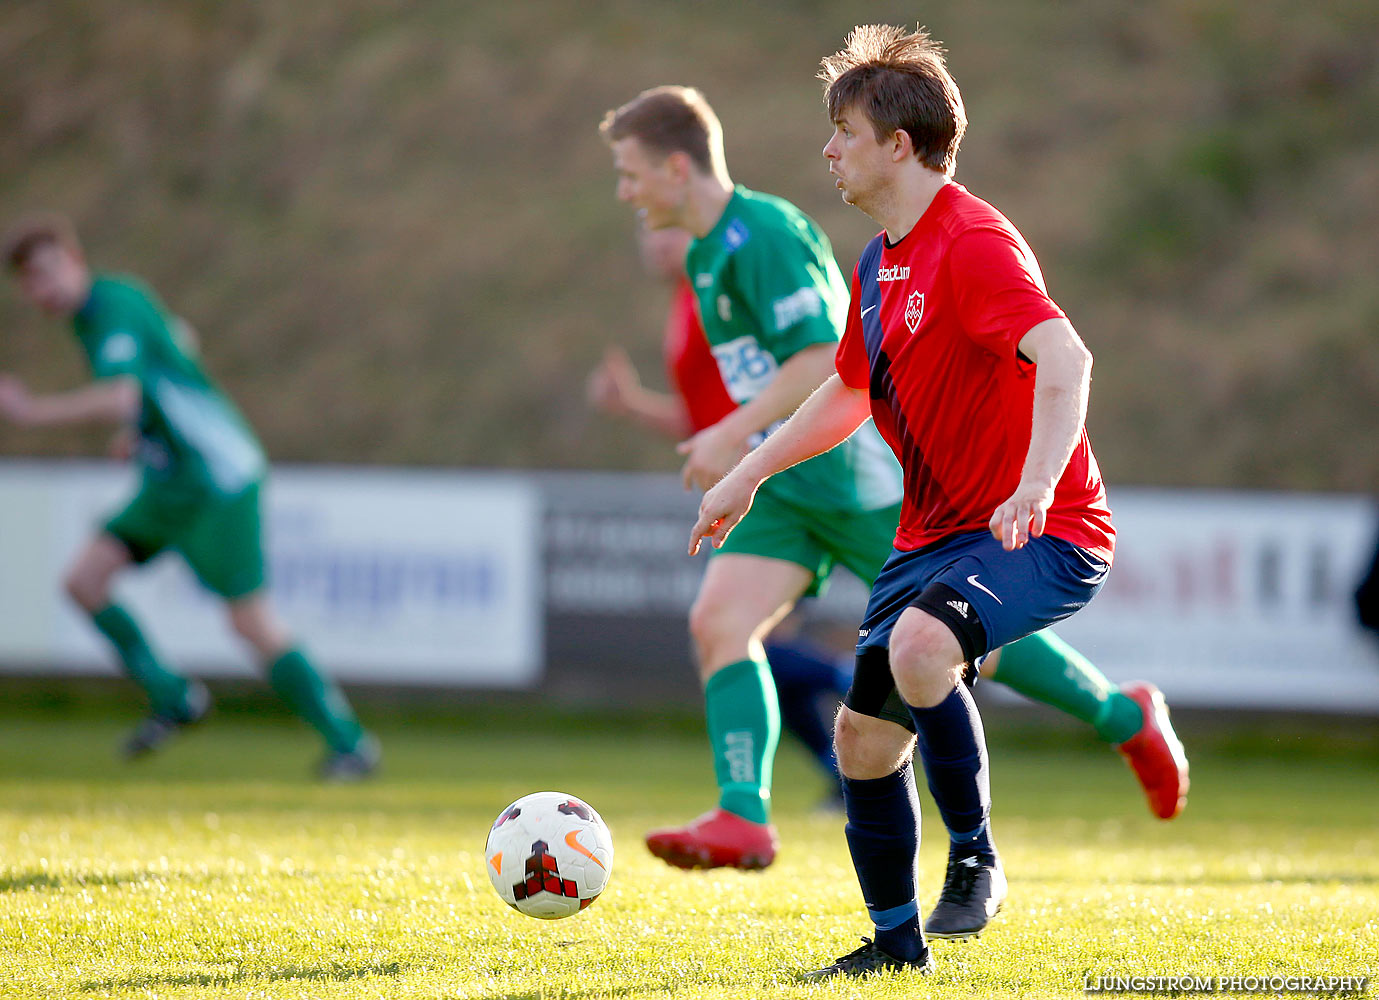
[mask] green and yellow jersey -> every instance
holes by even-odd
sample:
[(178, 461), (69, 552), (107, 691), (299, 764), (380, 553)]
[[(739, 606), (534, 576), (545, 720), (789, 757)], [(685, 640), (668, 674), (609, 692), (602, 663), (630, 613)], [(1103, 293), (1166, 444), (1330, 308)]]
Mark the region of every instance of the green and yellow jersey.
[[(739, 406), (753, 399), (774, 377), (781, 364), (800, 350), (815, 344), (837, 345), (845, 325), (851, 289), (836, 264), (829, 240), (816, 223), (788, 201), (738, 186), (714, 229), (688, 247), (686, 267), (698, 304), (703, 326), (729, 395)], [(762, 487), (795, 504), (827, 511), (872, 511), (900, 503), (904, 487), (900, 467), (869, 419), (854, 435), (834, 449), (772, 477)], [(764, 434), (749, 443), (759, 444)]]

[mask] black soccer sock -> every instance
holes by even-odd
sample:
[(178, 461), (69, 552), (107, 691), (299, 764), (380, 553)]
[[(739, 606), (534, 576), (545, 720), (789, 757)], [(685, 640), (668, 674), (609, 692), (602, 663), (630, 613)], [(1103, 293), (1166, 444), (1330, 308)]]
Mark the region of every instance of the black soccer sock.
[(990, 805), (989, 766), (982, 723), (970, 691), (960, 682), (945, 700), (930, 708), (908, 707), (916, 726), (918, 741), (918, 754), (922, 760), (931, 794), (948, 830), (955, 848), (977, 855), (989, 863), (994, 863), (995, 853), (988, 832)]
[(847, 683), (840, 681), (841, 671), (835, 662), (805, 643), (794, 641), (785, 643), (766, 642), (765, 649), (778, 697), (782, 724), (806, 746), (822, 770), (834, 777), (839, 776), (833, 745), (833, 709), (847, 688)]
[(867, 909), (876, 927), (876, 944), (895, 958), (916, 960), (925, 946), (917, 915), (916, 874), (920, 829), (920, 817), (912, 763), (907, 763), (896, 772), (878, 779), (841, 779), (847, 816), (846, 837)]

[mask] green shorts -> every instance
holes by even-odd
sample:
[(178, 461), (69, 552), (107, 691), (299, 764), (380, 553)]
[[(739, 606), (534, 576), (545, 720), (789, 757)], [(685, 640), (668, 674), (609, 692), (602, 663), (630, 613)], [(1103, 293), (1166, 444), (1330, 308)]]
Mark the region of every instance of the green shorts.
[(125, 508), (105, 522), (104, 530), (127, 547), (134, 561), (141, 565), (167, 549), (179, 552), (205, 587), (230, 601), (260, 590), (266, 579), (260, 515), (260, 484), (255, 483), (234, 497), (192, 498), (146, 483)]
[(804, 596), (816, 596), (822, 593), (834, 564), (840, 564), (855, 574), (870, 588), (892, 552), (901, 508), (899, 504), (870, 511), (831, 511), (801, 506), (775, 495), (768, 489), (769, 481), (758, 492), (748, 513), (729, 535), (720, 549), (710, 549), (711, 554), (737, 553), (779, 559), (800, 565), (812, 573), (815, 578)]

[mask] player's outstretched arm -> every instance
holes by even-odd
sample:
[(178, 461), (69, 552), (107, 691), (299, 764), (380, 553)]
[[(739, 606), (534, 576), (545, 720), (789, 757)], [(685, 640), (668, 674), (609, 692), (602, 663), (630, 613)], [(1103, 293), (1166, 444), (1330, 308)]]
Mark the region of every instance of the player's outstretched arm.
[(1080, 438), (1086, 414), (1092, 357), (1076, 332), (1066, 319), (1050, 319), (1036, 325), (1021, 339), (1018, 351), (1037, 365), (1035, 384), (1031, 439), (1020, 482), (1014, 494), (995, 510), (988, 526), (1007, 551), (1023, 547), (1030, 538), (1042, 536), (1056, 487)]
[(706, 490), (717, 482), (741, 457), (750, 437), (794, 413), (834, 371), (835, 343), (819, 343), (803, 348), (783, 362), (771, 381), (754, 397), (714, 424), (679, 445), (677, 450), (686, 457), (681, 476), (687, 488), (693, 485)]
[(760, 446), (749, 453), (703, 497), (697, 522), (692, 532), (689, 550), (691, 555), (697, 554), (703, 537), (709, 537), (716, 548), (721, 546), (730, 532), (749, 510), (757, 489), (766, 478), (834, 447), (851, 435), (870, 415), (870, 401), (865, 391), (850, 388), (835, 373), (815, 390), (786, 422)]
[(62, 393), (33, 395), (22, 381), (14, 376), (0, 376), (0, 414), (14, 423), (24, 426), (44, 427), (88, 423), (127, 423), (137, 419), (140, 408), (140, 386), (135, 378), (123, 376), (100, 380), (78, 389)]
[(601, 362), (590, 374), (586, 383), (586, 395), (591, 405), (609, 415), (628, 419), (656, 432), (678, 440), (691, 430), (689, 418), (684, 405), (674, 395), (649, 389), (642, 384), (639, 374), (626, 352), (621, 347), (609, 346)]

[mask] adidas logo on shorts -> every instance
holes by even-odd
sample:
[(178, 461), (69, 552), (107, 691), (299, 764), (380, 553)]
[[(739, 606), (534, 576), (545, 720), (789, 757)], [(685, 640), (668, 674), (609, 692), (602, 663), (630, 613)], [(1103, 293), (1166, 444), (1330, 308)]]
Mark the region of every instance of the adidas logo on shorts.
[(966, 620), (969, 616), (969, 604), (965, 602), (955, 600), (951, 600), (946, 603), (959, 613)]

